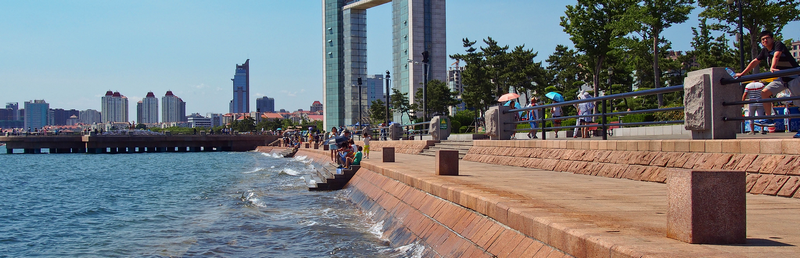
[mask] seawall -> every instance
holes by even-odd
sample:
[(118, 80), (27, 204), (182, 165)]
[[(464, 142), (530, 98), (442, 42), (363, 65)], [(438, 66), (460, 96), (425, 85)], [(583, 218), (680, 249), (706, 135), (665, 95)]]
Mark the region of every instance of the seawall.
[[(564, 252), (526, 235), (486, 215), (402, 182), (381, 173), (390, 172), (366, 161), (346, 187), (348, 199), (367, 213), (372, 220), (382, 223), (382, 239), (388, 240), (394, 248), (414, 243), (423, 246), (422, 257), (573, 257)], [(329, 155), (328, 151), (301, 148), (295, 156), (306, 156), (316, 162), (329, 162)], [(265, 152), (276, 152), (286, 149), (279, 147), (267, 147), (261, 146), (256, 151)]]

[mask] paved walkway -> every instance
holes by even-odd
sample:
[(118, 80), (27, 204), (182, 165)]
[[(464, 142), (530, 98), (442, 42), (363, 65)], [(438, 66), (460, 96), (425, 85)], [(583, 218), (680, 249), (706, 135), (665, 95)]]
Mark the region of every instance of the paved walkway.
[[(540, 218), (550, 228), (559, 228), (564, 231), (587, 232), (573, 234), (587, 241), (599, 242), (623, 253), (663, 256), (760, 257), (800, 257), (800, 199), (747, 194), (747, 245), (693, 245), (666, 238), (667, 193), (665, 184), (590, 176), (517, 167), (494, 165), (460, 160), (460, 176), (434, 176), (434, 158), (420, 155), (396, 154), (396, 163), (382, 163), (380, 152), (376, 152), (363, 162), (401, 175), (439, 184), (455, 186), (465, 192), (476, 193), (480, 195), (501, 196), (511, 210), (521, 211)], [(539, 239), (546, 243), (558, 239)], [(590, 251), (583, 250), (583, 254), (590, 255)], [(574, 254), (575, 250), (564, 250)]]

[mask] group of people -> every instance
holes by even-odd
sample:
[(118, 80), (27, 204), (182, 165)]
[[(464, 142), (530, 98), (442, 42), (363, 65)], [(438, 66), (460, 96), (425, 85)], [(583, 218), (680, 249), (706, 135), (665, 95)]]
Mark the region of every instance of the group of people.
[(371, 135), (365, 131), (362, 136), (363, 142), (363, 146), (356, 145), (353, 139), (350, 131), (346, 129), (342, 128), (339, 130), (335, 127), (333, 127), (328, 136), (329, 139), (334, 139), (329, 142), (329, 148), (332, 153), (332, 159), (338, 164), (340, 168), (349, 168), (354, 165), (360, 165), (362, 158), (369, 159), (369, 150)]
[[(540, 108), (518, 113), (518, 120), (527, 120), (531, 129), (527, 134), (528, 138), (534, 139), (538, 139), (537, 134), (538, 123), (541, 118), (540, 115)], [(577, 120), (576, 124), (579, 125), (587, 124), (593, 122), (592, 112), (594, 108), (594, 104), (591, 102), (587, 102), (574, 105), (578, 110), (578, 115), (580, 116)], [(549, 108), (549, 113), (553, 118), (557, 118), (563, 116), (563, 109), (559, 106)], [(587, 138), (589, 137), (589, 131), (587, 127), (575, 128), (573, 136), (576, 139), (579, 131), (582, 137)], [(534, 107), (540, 104), (537, 97), (533, 96), (530, 101), (526, 106), (526, 108)], [(582, 91), (578, 94), (578, 99), (587, 99), (592, 97), (588, 92)], [(561, 119), (553, 119), (553, 127), (560, 127), (562, 122)], [(555, 138), (558, 138), (558, 130), (557, 128), (553, 130), (555, 134)]]
[[(739, 77), (750, 72), (763, 61), (767, 62), (769, 71), (772, 72), (799, 67), (797, 60), (792, 56), (790, 51), (782, 42), (774, 40), (772, 31), (764, 31), (759, 34), (760, 43), (763, 47), (757, 57), (751, 61), (748, 65), (742, 72), (734, 74), (735, 77)], [(761, 82), (752, 82), (748, 84), (742, 97), (742, 101), (765, 99), (787, 89), (792, 92), (792, 95), (800, 94), (800, 80), (797, 75), (777, 78), (766, 85)], [(763, 103), (751, 103), (749, 109), (750, 117), (755, 114), (762, 115), (772, 115), (772, 103), (767, 102)], [(750, 134), (754, 134), (754, 127), (755, 121), (751, 121), (750, 126)], [(765, 121), (759, 121), (760, 124), (772, 124), (771, 118)], [(793, 100), (794, 106), (800, 106), (800, 100)], [(800, 131), (793, 136), (800, 139)], [(762, 134), (766, 132), (762, 129)]]

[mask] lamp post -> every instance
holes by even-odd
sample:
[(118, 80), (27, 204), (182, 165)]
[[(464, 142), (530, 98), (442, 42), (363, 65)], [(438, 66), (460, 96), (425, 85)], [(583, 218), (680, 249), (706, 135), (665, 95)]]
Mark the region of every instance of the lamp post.
[[(423, 58), (422, 62), (423, 66), (423, 101), (422, 99), (423, 105), (423, 121), (426, 121), (427, 119), (428, 114), (427, 109), (427, 85), (428, 77), (429, 61), (428, 57), (429, 57), (428, 51), (423, 51), (422, 54)], [(411, 59), (410, 59), (407, 62), (416, 64), (421, 63)], [(413, 92), (409, 93), (413, 94)]]
[(360, 76), (357, 80), (358, 86), (358, 94), (359, 96), (358, 109), (359, 117), (358, 128), (359, 132), (363, 123), (362, 112), (362, 79)]
[(387, 69), (385, 78), (386, 80), (386, 103), (385, 126), (389, 126), (390, 102), (390, 77), (390, 73)]
[(727, 0), (727, 3), (730, 5), (736, 4), (736, 8), (738, 8), (738, 36), (740, 48), (740, 66), (742, 72), (745, 68), (744, 46), (743, 23), (743, 19), (742, 2), (741, 0), (735, 1), (737, 0)]
[(424, 72), (423, 83), (423, 121), (427, 121), (428, 119), (427, 98), (427, 88), (429, 69), (429, 53), (427, 50), (422, 52), (423, 60), (422, 60)]

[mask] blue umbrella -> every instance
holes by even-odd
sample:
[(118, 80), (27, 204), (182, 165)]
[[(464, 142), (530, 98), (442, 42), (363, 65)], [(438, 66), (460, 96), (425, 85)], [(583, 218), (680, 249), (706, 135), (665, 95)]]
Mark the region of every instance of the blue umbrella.
[(557, 102), (563, 102), (564, 100), (563, 96), (559, 93), (555, 92), (547, 92), (545, 96)]

